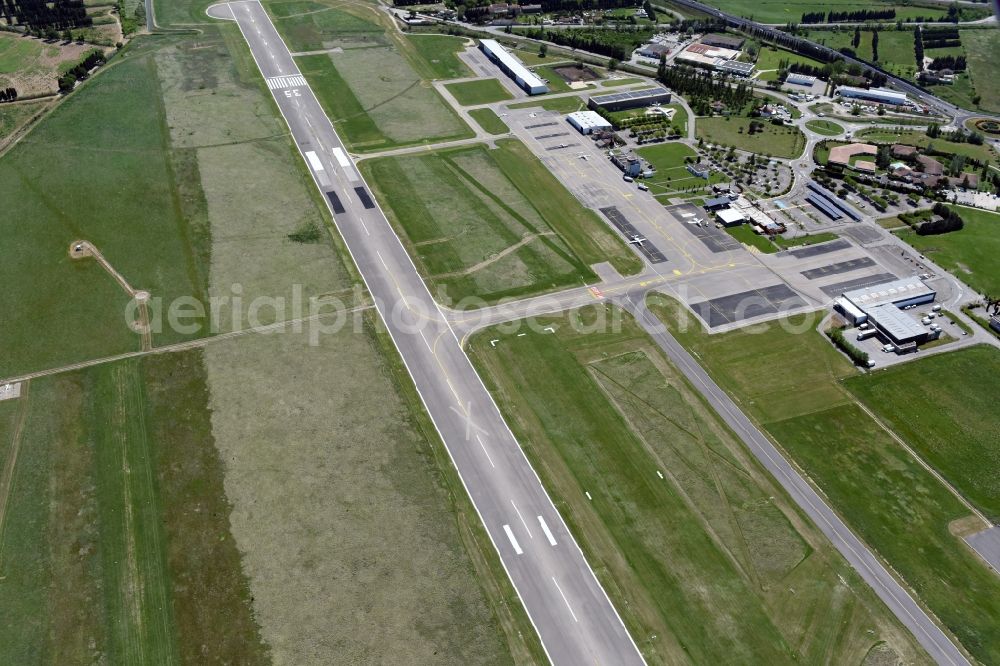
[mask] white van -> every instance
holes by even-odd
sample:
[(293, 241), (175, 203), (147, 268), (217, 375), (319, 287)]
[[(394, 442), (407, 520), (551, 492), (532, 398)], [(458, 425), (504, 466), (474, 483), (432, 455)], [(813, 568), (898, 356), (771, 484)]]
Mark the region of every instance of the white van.
[(649, 189), (647, 185), (641, 183), (637, 185), (637, 186), (640, 191), (648, 191)]

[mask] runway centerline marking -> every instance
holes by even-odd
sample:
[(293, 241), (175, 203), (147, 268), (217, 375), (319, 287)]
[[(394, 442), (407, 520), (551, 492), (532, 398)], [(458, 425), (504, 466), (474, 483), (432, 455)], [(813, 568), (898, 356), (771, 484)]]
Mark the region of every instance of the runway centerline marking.
[(483, 451), (491, 465), (494, 469), (496, 467), (487, 449), (486, 448), (484, 443), (477, 433), (476, 438), (477, 442), (479, 443)]
[(556, 588), (559, 592), (568, 609), (570, 614), (573, 618), (574, 622), (579, 622), (577, 617), (574, 612), (567, 598), (563, 592), (557, 581), (553, 575), (552, 580)]
[(533, 536), (528, 526), (521, 513), (512, 499), (511, 498), (511, 503), (521, 522), (525, 529), (528, 534), (529, 538), (533, 539)]
[(517, 540), (508, 524), (504, 524), (503, 528), (511, 543), (516, 554), (519, 555), (524, 554)]
[(554, 537), (546, 523), (542, 515), (537, 516), (537, 517), (543, 531), (545, 535), (551, 546), (556, 546), (557, 542)]

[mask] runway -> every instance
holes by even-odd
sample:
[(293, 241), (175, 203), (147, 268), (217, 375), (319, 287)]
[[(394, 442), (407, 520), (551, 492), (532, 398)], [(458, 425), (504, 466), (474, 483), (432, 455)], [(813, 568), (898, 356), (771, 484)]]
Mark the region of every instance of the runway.
[(643, 664), (643, 658), (464, 351), (458, 339), (378, 205), (263, 8), (254, 0), (213, 5), (208, 14), (216, 18), (236, 21), (310, 171), (361, 274), (381, 316), (452, 459), (464, 485), (537, 632), (550, 661), (556, 664)]

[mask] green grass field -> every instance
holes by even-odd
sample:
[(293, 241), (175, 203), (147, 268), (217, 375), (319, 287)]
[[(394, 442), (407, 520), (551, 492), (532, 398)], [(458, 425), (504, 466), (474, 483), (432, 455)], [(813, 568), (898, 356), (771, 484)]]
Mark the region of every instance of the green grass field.
[(693, 175), (686, 168), (685, 158), (695, 158), (696, 153), (691, 147), (679, 142), (667, 142), (637, 149), (637, 153), (656, 168), (656, 175), (643, 181), (654, 195), (670, 196), (685, 192), (691, 188), (704, 188), (725, 179), (719, 172), (713, 172), (707, 180)]
[[(71, 241), (89, 239), (134, 287), (146, 289), (166, 303), (183, 295), (204, 299), (207, 243), (204, 233), (186, 220), (185, 202), (202, 198), (198, 179), (190, 180), (186, 165), (172, 162), (160, 88), (154, 59), (144, 52), (133, 52), (129, 59), (105, 70), (74, 94), (0, 160), (0, 197), (5, 201), (6, 213), (0, 220), (0, 231), (11, 252), (0, 268), (0, 279), (8, 286), (0, 300), (9, 320), (0, 332), (0, 346), (9, 351), (0, 363), (0, 376), (138, 349), (139, 337), (130, 330), (125, 316), (128, 296), (93, 260), (71, 260), (68, 252)], [(168, 328), (153, 338), (157, 345), (191, 337)]]
[(599, 83), (603, 87), (615, 87), (634, 84), (647, 83), (647, 79), (635, 78), (622, 78), (618, 79), (603, 80)]
[(845, 386), (912, 446), (970, 501), (994, 521), (1000, 519), (1000, 479), (995, 472), (1000, 449), (993, 420), (983, 416), (990, 413), (994, 397), (1000, 394), (1000, 352), (993, 347), (980, 346), (944, 355), (932, 356), (918, 363), (909, 363), (867, 376), (850, 378)]
[[(913, 32), (909, 30), (900, 31), (890, 30), (880, 30), (879, 35), (878, 52), (880, 64), (886, 69), (897, 75), (910, 78), (915, 76), (916, 67), (913, 51)], [(854, 30), (845, 28), (838, 31), (822, 30), (813, 30), (808, 33), (808, 39), (838, 50), (845, 47), (854, 49), (861, 59), (872, 61), (872, 33), (863, 29), (858, 47), (853, 47), (852, 43)], [(919, 8), (923, 11), (935, 14), (934, 10)], [(928, 51), (926, 55), (933, 55), (934, 51)]]
[(1000, 47), (1000, 32), (994, 29), (986, 30), (960, 30), (960, 37), (967, 56), (967, 64), (975, 92), (982, 97), (977, 108), (995, 113), (1000, 113), (1000, 88), (995, 84), (1000, 78), (1000, 66), (995, 55)]
[(725, 231), (731, 236), (745, 245), (766, 254), (776, 253), (778, 249), (768, 238), (754, 232), (748, 223), (732, 227), (725, 227)]
[(448, 84), (447, 88), (459, 103), (464, 106), (470, 106), (486, 104), (512, 99), (513, 95), (496, 79), (483, 79), (479, 80)]
[(471, 117), (485, 130), (491, 134), (496, 135), (507, 134), (511, 130), (504, 122), (492, 109), (485, 108), (471, 110), (469, 113)]
[(787, 239), (779, 235), (774, 238), (774, 243), (782, 249), (812, 245), (829, 241), (839, 238), (838, 234), (831, 232), (820, 232)]
[(904, 20), (909, 17), (925, 16), (930, 17), (942, 17), (945, 13), (939, 9), (910, 6), (903, 3), (895, 4), (888, 2), (865, 3), (858, 0), (837, 0), (818, 6), (805, 0), (794, 0), (790, 2), (783, 2), (779, 0), (766, 0), (762, 2), (754, 0), (711, 0), (708, 4), (718, 7), (738, 16), (751, 18), (759, 22), (781, 24), (799, 22), (803, 13), (813, 12), (819, 10), (855, 11), (876, 8), (895, 8), (897, 17)]
[[(650, 664), (681, 660), (702, 663), (862, 662), (871, 648), (883, 642), (897, 658), (926, 660), (871, 594), (812, 527), (802, 522), (788, 500), (631, 318), (601, 304), (568, 316), (544, 320), (555, 332), (488, 329), (471, 339), (470, 352), (520, 441)], [(575, 332), (572, 321), (577, 320), (587, 332)], [(613, 330), (600, 322), (621, 324)]]
[(983, 162), (989, 162), (996, 163), (998, 159), (996, 151), (987, 145), (976, 145), (968, 143), (958, 143), (937, 139), (929, 139), (923, 130), (905, 130), (898, 132), (884, 128), (869, 128), (856, 133), (855, 137), (878, 143), (900, 143), (922, 147), (926, 147), (933, 144), (934, 148), (945, 153), (963, 155), (977, 159)]
[(805, 138), (801, 131), (794, 127), (773, 125), (765, 122), (763, 130), (753, 135), (747, 133), (752, 118), (738, 117), (713, 117), (709, 118), (698, 118), (696, 124), (697, 137), (712, 143), (725, 145), (760, 154), (793, 159), (801, 154), (805, 146)]
[(0, 106), (0, 148), (2, 148), (15, 132), (26, 124), (37, 114), (47, 108), (48, 102), (5, 104)]
[(964, 207), (953, 207), (962, 217), (965, 224), (962, 230), (940, 235), (920, 236), (908, 229), (896, 232), (899, 237), (981, 293), (992, 295), (1000, 293), (1000, 274), (997, 270), (997, 257), (1000, 252), (1000, 214)]
[(574, 95), (566, 95), (568, 96), (551, 98), (546, 97), (536, 98), (530, 101), (517, 103), (508, 105), (509, 109), (518, 109), (539, 107), (549, 111), (554, 111), (562, 113), (571, 113), (586, 108), (586, 102), (579, 97)]
[(422, 62), (426, 64), (428, 71), (424, 76), (429, 79), (451, 79), (472, 76), (471, 70), (456, 55), (465, 49), (466, 40), (464, 38), (438, 35), (424, 35), (416, 33), (406, 36), (421, 57)]
[(840, 125), (831, 121), (825, 120), (811, 120), (806, 122), (805, 126), (809, 129), (819, 134), (826, 136), (836, 136), (845, 132), (845, 128)]
[[(1000, 579), (949, 530), (953, 522), (970, 518), (968, 510), (856, 405), (854, 398), (839, 381), (858, 376), (847, 359), (814, 330), (822, 315), (791, 318), (791, 328), (774, 324), (718, 335), (707, 335), (696, 319), (671, 299), (653, 295), (649, 305), (690, 351), (696, 352), (708, 371), (813, 479), (859, 536), (878, 551), (976, 658), (987, 664), (1000, 659)], [(965, 400), (977, 405), (979, 386), (953, 378), (942, 379), (939, 372), (935, 379), (954, 389), (947, 402)], [(997, 431), (996, 419), (986, 414), (976, 432)], [(952, 354), (909, 362), (904, 368), (916, 368), (934, 358), (945, 364)], [(926, 391), (927, 385), (908, 385), (905, 390), (914, 394)]]
[[(583, 208), (518, 141), (500, 141), (496, 151), (477, 146), (418, 155), (383, 158), (361, 163), (395, 226), (402, 232), (422, 274), (453, 303), (469, 296), (493, 301), (506, 296), (522, 296), (595, 279), (588, 265), (609, 260), (632, 273), (639, 269), (638, 259), (589, 211)], [(435, 182), (435, 188), (423, 187), (426, 182)]]
[(760, 48), (756, 63), (757, 70), (777, 70), (783, 61), (792, 64), (798, 63), (813, 66), (821, 66), (824, 64), (814, 59), (787, 50), (765, 45)]
[[(9, 499), (1, 543), (4, 555), (0, 601), (5, 621), (0, 624), (0, 660), (9, 663), (33, 663), (42, 654), (57, 663), (77, 663), (97, 658), (113, 663), (163, 663), (204, 660), (258, 664), (267, 663), (267, 651), (261, 643), (249, 604), (250, 594), (229, 529), (229, 507), (224, 498), (221, 462), (211, 442), (209, 413), (205, 409), (205, 376), (195, 353), (115, 363), (31, 382), (17, 403), (24, 412), (14, 490)], [(0, 461), (9, 441), (0, 441)]]
[[(432, 87), (423, 85), (420, 76), (399, 51), (388, 46), (380, 47), (346, 49), (340, 54), (303, 56), (296, 60), (324, 109), (334, 122), (338, 131), (352, 149), (361, 152), (472, 136), (471, 131)], [(377, 78), (369, 75), (374, 66), (382, 72)]]

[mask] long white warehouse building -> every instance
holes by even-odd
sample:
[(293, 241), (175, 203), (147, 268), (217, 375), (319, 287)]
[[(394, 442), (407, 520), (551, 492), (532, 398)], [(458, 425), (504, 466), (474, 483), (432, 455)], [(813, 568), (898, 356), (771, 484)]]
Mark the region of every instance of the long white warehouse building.
[(530, 95), (542, 94), (548, 92), (546, 84), (536, 75), (525, 67), (516, 57), (512, 55), (496, 40), (484, 39), (479, 42), (480, 50), (506, 74)]

